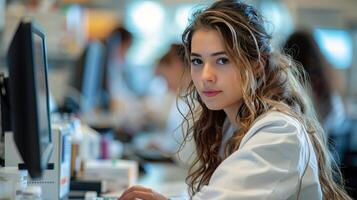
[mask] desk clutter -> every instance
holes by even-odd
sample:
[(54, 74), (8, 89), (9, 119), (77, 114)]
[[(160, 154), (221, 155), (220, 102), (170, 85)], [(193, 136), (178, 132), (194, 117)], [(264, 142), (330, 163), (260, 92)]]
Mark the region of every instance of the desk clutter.
[[(34, 191), (33, 186), (37, 186), (40, 190), (41, 198), (44, 199), (74, 199), (85, 199), (86, 195), (98, 197), (102, 194), (115, 191), (122, 190), (136, 183), (138, 179), (138, 163), (135, 161), (119, 159), (123, 148), (121, 143), (106, 135), (102, 135), (89, 127), (81, 123), (79, 119), (72, 118), (57, 120), (52, 123), (52, 141), (54, 148), (53, 152), (49, 160), (48, 168), (44, 170), (41, 178), (33, 179), (27, 174), (27, 170), (20, 170), (23, 162), (15, 146), (11, 132), (5, 133), (5, 167), (0, 168), (0, 199), (19, 199), (22, 192), (27, 190)], [(106, 152), (115, 152), (115, 154), (109, 154)]]
[(137, 183), (138, 177), (138, 163), (134, 161), (115, 159), (112, 160), (90, 160), (85, 162), (84, 170), (83, 175), (81, 179), (88, 181), (104, 181), (106, 185), (106, 191), (102, 191), (105, 192), (112, 191), (121, 190), (125, 189)]

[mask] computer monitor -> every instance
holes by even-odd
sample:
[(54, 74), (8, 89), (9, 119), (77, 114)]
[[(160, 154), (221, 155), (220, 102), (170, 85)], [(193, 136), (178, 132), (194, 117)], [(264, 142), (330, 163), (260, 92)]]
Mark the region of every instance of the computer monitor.
[(102, 43), (98, 41), (92, 41), (88, 43), (76, 64), (74, 68), (74, 71), (70, 85), (76, 90), (77, 95), (72, 92), (68, 95), (77, 96), (76, 100), (79, 105), (79, 111), (82, 113), (88, 113), (101, 104), (102, 96), (102, 84), (104, 69), (104, 61), (105, 51), (104, 47)]
[(49, 109), (49, 100), (47, 74), (47, 60), (45, 40), (45, 35), (34, 23), (29, 20), (24, 19), (20, 23), (11, 42), (7, 55), (7, 59), (9, 70), (9, 88), (11, 124), (15, 143), (24, 162), (24, 166), (28, 171), (32, 178), (40, 177), (43, 171), (46, 167), (53, 150), (51, 135), (51, 127)]

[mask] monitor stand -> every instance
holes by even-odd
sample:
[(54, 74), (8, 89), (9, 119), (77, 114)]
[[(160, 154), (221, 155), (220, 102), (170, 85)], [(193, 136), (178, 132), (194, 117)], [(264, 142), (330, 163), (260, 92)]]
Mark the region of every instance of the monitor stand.
[[(42, 199), (61, 199), (65, 197), (69, 192), (70, 177), (71, 145), (70, 139), (71, 129), (69, 125), (61, 124), (52, 124), (52, 141), (54, 148), (54, 150), (50, 158), (47, 168), (43, 172), (42, 178), (36, 179), (31, 179), (28, 175), (28, 185), (40, 186), (42, 190)], [(5, 166), (8, 167), (13, 166), (21, 168), (23, 162), (19, 154), (14, 142), (13, 137), (13, 133), (10, 131), (5, 132)]]

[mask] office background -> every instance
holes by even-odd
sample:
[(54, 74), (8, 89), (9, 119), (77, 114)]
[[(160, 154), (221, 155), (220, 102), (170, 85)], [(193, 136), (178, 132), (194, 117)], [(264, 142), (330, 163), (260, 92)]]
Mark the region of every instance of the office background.
[[(73, 63), (78, 57), (88, 40), (105, 37), (116, 24), (122, 23), (135, 35), (134, 46), (129, 50), (128, 61), (130, 65), (130, 79), (132, 87), (138, 94), (143, 95), (153, 91), (159, 92), (166, 89), (159, 87), (157, 82), (153, 81), (153, 69), (155, 65), (155, 60), (167, 50), (169, 44), (173, 42), (179, 42), (181, 33), (187, 23), (187, 18), (191, 12), (198, 8), (197, 3), (205, 4), (211, 1), (184, 0), (176, 1), (169, 0), (153, 1), (135, 0), (106, 0), (102, 1), (88, 0), (34, 0), (30, 1), (0, 0), (0, 65), (3, 69), (5, 65), (4, 57), (7, 47), (20, 17), (24, 15), (34, 18), (44, 29), (46, 33), (50, 73), (51, 91), (58, 102), (62, 101), (65, 89), (62, 81), (68, 78), (69, 68), (73, 67)], [(290, 0), (251, 0), (250, 2), (258, 7), (269, 22), (270, 29), (274, 34), (274, 43), (278, 48), (294, 30), (304, 27), (323, 30), (320, 43), (327, 52), (332, 49), (328, 57), (334, 59), (336, 79), (335, 84), (347, 106), (351, 106), (351, 115), (355, 115), (354, 110), (357, 99), (357, 89), (353, 83), (353, 79), (357, 74), (356, 53), (355, 48), (357, 41), (357, 15), (355, 11), (357, 7), (357, 2), (353, 0), (334, 1), (330, 0), (300, 0), (296, 1)], [(326, 37), (335, 37), (327, 42), (324, 37)]]
[[(197, 9), (213, 1), (185, 0), (26, 0), (0, 0), (0, 71), (7, 73), (7, 68), (5, 58), (9, 44), (19, 21), (23, 16), (27, 16), (35, 20), (43, 29), (46, 35), (48, 58), (50, 92), (57, 106), (63, 105), (70, 84), (72, 73), (88, 42), (105, 39), (115, 26), (120, 24), (126, 27), (135, 37), (127, 55), (126, 80), (129, 88), (139, 100), (151, 96), (163, 96), (169, 88), (163, 79), (155, 75), (158, 59), (169, 49), (170, 44), (180, 42), (181, 34), (188, 22), (188, 16)], [(257, 6), (267, 20), (267, 28), (273, 35), (274, 48), (281, 48), (288, 36), (297, 30), (306, 29), (312, 30), (321, 50), (333, 67), (328, 80), (341, 98), (348, 118), (357, 121), (357, 86), (355, 82), (357, 75), (357, 0), (247, 0), (247, 2)], [(352, 134), (348, 141), (351, 152), (357, 152), (357, 135)], [(153, 109), (159, 104), (153, 104)]]

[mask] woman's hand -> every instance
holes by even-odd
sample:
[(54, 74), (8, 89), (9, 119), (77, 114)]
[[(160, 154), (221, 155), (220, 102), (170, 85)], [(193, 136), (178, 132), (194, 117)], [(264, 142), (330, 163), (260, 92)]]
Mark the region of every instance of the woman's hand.
[(133, 186), (126, 190), (119, 198), (119, 200), (134, 200), (138, 199), (147, 200), (167, 200), (169, 199), (160, 194), (156, 192), (149, 188), (147, 188), (140, 186)]

